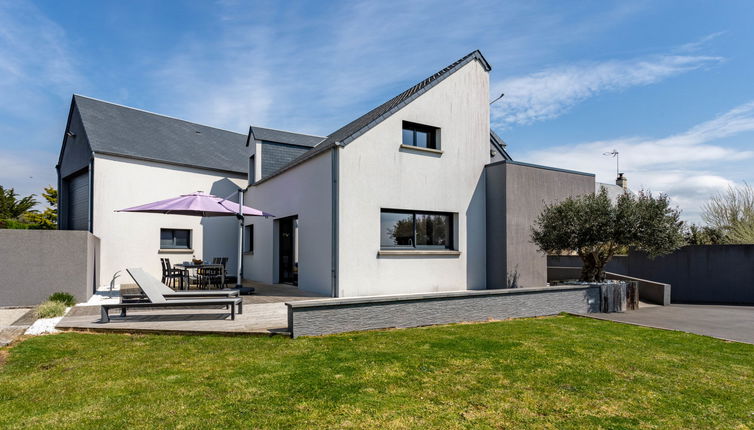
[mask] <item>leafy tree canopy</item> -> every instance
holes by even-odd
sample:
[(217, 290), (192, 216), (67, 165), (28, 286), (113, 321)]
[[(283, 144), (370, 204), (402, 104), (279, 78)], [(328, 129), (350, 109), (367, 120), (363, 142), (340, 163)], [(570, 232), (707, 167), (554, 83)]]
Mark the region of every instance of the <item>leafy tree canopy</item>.
[(28, 213), (23, 216), (24, 220), (36, 226), (34, 228), (45, 229), (56, 229), (57, 225), (58, 211), (57, 207), (58, 193), (55, 187), (49, 186), (44, 189), (42, 196), (47, 202), (49, 206), (42, 213), (32, 212)]
[(11, 219), (16, 220), (24, 214), (31, 211), (33, 207), (37, 204), (33, 194), (19, 199), (19, 196), (13, 188), (6, 189), (2, 186), (0, 186), (0, 219)]
[(533, 225), (531, 233), (532, 241), (543, 251), (549, 253), (576, 252), (582, 260), (583, 265), (581, 281), (590, 282), (603, 280), (603, 268), (618, 251), (628, 249), (642, 251), (653, 257), (670, 253), (684, 244), (683, 229), (679, 210), (671, 207), (667, 196), (663, 194), (655, 197), (649, 192), (642, 191), (637, 195), (629, 193), (622, 194), (615, 203), (611, 201), (604, 186), (599, 193), (568, 198), (558, 203), (548, 204)]

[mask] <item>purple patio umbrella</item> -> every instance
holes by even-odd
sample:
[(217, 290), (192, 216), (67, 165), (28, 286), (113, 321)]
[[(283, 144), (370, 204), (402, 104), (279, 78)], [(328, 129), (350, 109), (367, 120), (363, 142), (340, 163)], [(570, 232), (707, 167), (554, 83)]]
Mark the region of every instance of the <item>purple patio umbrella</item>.
[[(239, 204), (219, 197), (201, 192), (197, 192), (180, 196), (138, 206), (118, 210), (117, 212), (139, 212), (197, 216), (207, 217), (222, 216), (234, 216), (240, 214), (239, 209)], [(270, 217), (274, 215), (244, 205), (242, 215), (247, 216), (261, 216)]]
[(243, 233), (243, 216), (256, 216), (273, 217), (274, 215), (243, 205), (243, 190), (238, 190), (240, 204), (202, 192), (198, 192), (142, 205), (119, 210), (115, 212), (136, 212), (211, 217), (220, 216), (236, 216), (240, 221), (237, 273), (237, 288), (246, 288), (241, 286), (241, 268)]

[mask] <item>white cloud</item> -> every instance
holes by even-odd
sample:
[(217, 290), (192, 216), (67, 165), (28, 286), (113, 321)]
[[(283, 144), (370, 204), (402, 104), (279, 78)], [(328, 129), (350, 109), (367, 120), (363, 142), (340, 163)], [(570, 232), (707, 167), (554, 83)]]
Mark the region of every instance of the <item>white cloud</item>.
[(698, 221), (698, 212), (701, 204), (715, 192), (724, 189), (735, 181), (731, 179), (731, 165), (754, 157), (754, 150), (746, 150), (724, 145), (720, 140), (736, 135), (754, 131), (754, 101), (736, 107), (710, 120), (697, 125), (684, 132), (661, 138), (630, 137), (571, 145), (557, 146), (530, 152), (522, 155), (521, 159), (529, 162), (595, 173), (599, 182), (613, 182), (615, 175), (615, 161), (602, 155), (616, 148), (620, 154), (621, 171), (625, 172), (633, 189), (646, 188), (654, 192), (663, 192), (669, 194), (675, 203), (683, 209), (685, 218)]
[(83, 81), (74, 64), (74, 57), (66, 43), (67, 38), (62, 28), (39, 12), (33, 5), (22, 2), (1, 2), (0, 7), (0, 93), (3, 99), (17, 101), (0, 103), (0, 111), (20, 118), (31, 115), (48, 102), (50, 96), (69, 97), (73, 86)]
[[(216, 16), (207, 17), (208, 21), (220, 20), (222, 24), (212, 37), (197, 38), (187, 35), (187, 41), (165, 55), (156, 72), (160, 104), (149, 109), (220, 127), (243, 131), (251, 124), (322, 134), (327, 134), (474, 49), (481, 48), (490, 61), (510, 67), (526, 65), (549, 56), (556, 47), (583, 40), (639, 11), (635, 4), (601, 8), (584, 17), (567, 7), (552, 8), (526, 2), (507, 4), (505, 14), (488, 13), (497, 2), (447, 2), (441, 7), (426, 1), (398, 2), (352, 1), (345, 7), (323, 7), (315, 14), (303, 5), (287, 5), (284, 13), (232, 2), (219, 5)], [(426, 31), (443, 22), (442, 32)]]
[(493, 105), (491, 113), (493, 125), (504, 128), (517, 124), (526, 124), (558, 117), (579, 103), (600, 93), (619, 91), (632, 87), (653, 84), (673, 76), (720, 62), (723, 58), (710, 56), (664, 55), (638, 59), (583, 63), (551, 68), (524, 76), (506, 79), (491, 86), (494, 94), (505, 93), (505, 97)]

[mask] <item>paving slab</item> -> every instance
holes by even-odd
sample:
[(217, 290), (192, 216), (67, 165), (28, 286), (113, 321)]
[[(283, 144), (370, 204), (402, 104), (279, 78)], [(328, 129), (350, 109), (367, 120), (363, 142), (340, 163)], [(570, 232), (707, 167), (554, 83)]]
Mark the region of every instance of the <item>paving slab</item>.
[(754, 344), (754, 306), (699, 305), (674, 304), (667, 306), (642, 307), (638, 310), (621, 313), (601, 314), (589, 314), (588, 316), (594, 318), (658, 328), (676, 330), (740, 342)]
[(33, 308), (0, 308), (0, 347), (8, 345), (20, 336), (24, 334), (26, 330), (36, 319)]

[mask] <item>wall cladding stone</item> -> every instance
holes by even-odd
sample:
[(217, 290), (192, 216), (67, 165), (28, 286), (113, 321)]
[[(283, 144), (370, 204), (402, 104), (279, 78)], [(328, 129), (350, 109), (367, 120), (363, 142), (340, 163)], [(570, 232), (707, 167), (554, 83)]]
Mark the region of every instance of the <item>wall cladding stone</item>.
[(288, 164), (293, 160), (312, 148), (282, 144), (271, 142), (263, 142), (261, 150), (262, 157), (261, 160), (262, 165), (261, 172), (261, 177), (264, 178), (270, 176), (281, 168)]
[(413, 327), (440, 324), (494, 320), (551, 315), (562, 312), (581, 313), (599, 312), (599, 287), (569, 286), (567, 287), (527, 288), (504, 290), (473, 291), (339, 299), (327, 299), (286, 303), (288, 310), (289, 329), (294, 337), (320, 335), (373, 329)]

